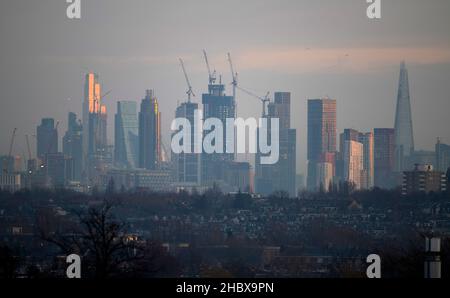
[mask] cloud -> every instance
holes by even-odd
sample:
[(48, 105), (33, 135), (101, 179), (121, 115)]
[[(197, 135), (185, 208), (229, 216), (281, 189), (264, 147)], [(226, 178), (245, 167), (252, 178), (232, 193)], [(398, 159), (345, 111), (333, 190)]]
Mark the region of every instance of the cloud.
[(374, 48), (297, 48), (281, 48), (251, 49), (245, 50), (236, 55), (237, 60), (236, 63), (240, 70), (269, 70), (273, 71), (297, 74), (310, 73), (366, 73), (375, 72), (389, 66), (396, 65), (402, 60), (406, 60), (408, 64), (417, 64), (421, 65), (432, 64), (450, 63), (450, 48), (429, 47), (417, 48), (396, 47)]

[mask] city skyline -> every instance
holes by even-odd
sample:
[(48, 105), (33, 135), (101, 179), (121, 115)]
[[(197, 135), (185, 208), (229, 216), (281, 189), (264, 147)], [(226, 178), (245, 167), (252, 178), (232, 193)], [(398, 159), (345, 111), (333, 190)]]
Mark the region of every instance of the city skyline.
[[(328, 95), (338, 101), (338, 131), (351, 127), (365, 132), (374, 127), (393, 127), (399, 62), (405, 58), (409, 70), (416, 148), (432, 150), (437, 136), (449, 144), (448, 120), (445, 111), (449, 109), (447, 87), (450, 70), (449, 48), (450, 40), (445, 30), (448, 20), (439, 16), (450, 5), (444, 1), (434, 1), (434, 6), (409, 1), (395, 5), (386, 2), (383, 7), (383, 24), (369, 23), (364, 15), (366, 5), (360, 1), (340, 5), (330, 2), (326, 4), (333, 15), (317, 5), (288, 0), (279, 6), (269, 2), (256, 4), (251, 1), (244, 3), (234, 20), (233, 30), (224, 28), (219, 19), (214, 30), (200, 27), (201, 22), (196, 20), (185, 22), (185, 29), (178, 28), (170, 22), (176, 17), (185, 18), (177, 12), (183, 10), (184, 4), (172, 14), (173, 2), (159, 3), (160, 14), (167, 16), (167, 20), (156, 18), (161, 25), (147, 33), (158, 37), (153, 44), (139, 39), (150, 28), (142, 22), (128, 22), (137, 33), (128, 37), (112, 23), (111, 15), (123, 6), (115, 1), (96, 5), (88, 3), (82, 20), (78, 25), (68, 22), (57, 11), (65, 5), (47, 5), (44, 12), (40, 4), (30, 3), (26, 8), (18, 4), (2, 4), (2, 19), (13, 25), (23, 37), (30, 36), (34, 30), (44, 30), (41, 39), (30, 38), (25, 42), (16, 39), (5, 26), (0, 32), (6, 68), (1, 72), (4, 108), (1, 112), (6, 125), (1, 134), (0, 148), (3, 153), (8, 151), (8, 140), (14, 127), (18, 127), (18, 135), (32, 134), (41, 117), (51, 117), (60, 122), (60, 136), (66, 129), (66, 118), (69, 111), (82, 115), (79, 103), (82, 98), (81, 86), (88, 67), (98, 72), (105, 90), (114, 90), (104, 100), (108, 110), (108, 123), (113, 123), (117, 100), (125, 99), (139, 102), (143, 90), (150, 88), (156, 89), (163, 116), (162, 128), (163, 142), (168, 145), (170, 121), (178, 102), (183, 102), (185, 88), (184, 79), (177, 62), (179, 55), (187, 61), (194, 91), (199, 95), (206, 90), (207, 75), (201, 52), (202, 47), (209, 50), (211, 63), (227, 85), (227, 95), (232, 93), (228, 85), (231, 81), (226, 59), (226, 52), (232, 52), (241, 85), (262, 95), (269, 90), (273, 93), (278, 90), (289, 91), (292, 95), (293, 126), (297, 131), (297, 173), (306, 173), (306, 99)], [(261, 112), (252, 108), (258, 101), (237, 90), (238, 111), (242, 117), (258, 116)], [(294, 16), (298, 14), (304, 18), (285, 18), (269, 28), (258, 22), (250, 26), (257, 18), (252, 13), (255, 6), (275, 24), (281, 15)], [(218, 4), (203, 5), (199, 2), (191, 4), (188, 15), (194, 18), (214, 10)], [(151, 4), (136, 0), (127, 10), (131, 15), (152, 14)], [(201, 29), (207, 39), (196, 35), (181, 48), (172, 46), (184, 40), (189, 28)], [(19, 155), (27, 149), (22, 137), (15, 143), (14, 152)], [(87, 27), (95, 31), (87, 37), (83, 47), (74, 45), (84, 38), (80, 33)], [(52, 32), (45, 19), (61, 23), (61, 33)], [(326, 16), (336, 23), (333, 29), (322, 26), (319, 20)], [(15, 9), (22, 13), (14, 20), (6, 15)], [(174, 36), (160, 39), (167, 30), (174, 32)], [(109, 124), (109, 144), (113, 143), (113, 130)], [(93, 39), (93, 36), (104, 36), (104, 42)], [(228, 8), (224, 8), (224, 16), (232, 14)], [(19, 83), (27, 88), (12, 88)], [(362, 111), (366, 109), (372, 111), (371, 116)], [(99, 14), (99, 19), (93, 20), (93, 14)], [(345, 25), (340, 19), (346, 15)], [(235, 26), (245, 28), (242, 33)], [(286, 37), (298, 36), (290, 41)], [(17, 115), (13, 119), (7, 115)], [(249, 41), (248, 36), (256, 37)], [(268, 46), (276, 42), (277, 46)]]
[[(16, 292), (33, 287), (17, 285), (37, 281), (47, 292), (50, 280), (80, 280), (86, 293), (131, 292), (141, 284), (150, 292), (194, 296), (255, 295), (297, 295), (304, 279), (315, 292), (337, 287), (308, 282), (317, 279), (340, 279), (345, 293), (365, 293), (369, 288), (349, 290), (351, 279), (406, 279), (449, 279), (450, 259), (450, 0), (128, 0), (0, 0), (0, 203), (0, 278)], [(420, 282), (413, 282), (413, 289), (428, 287)], [(378, 293), (391, 291), (377, 286)]]

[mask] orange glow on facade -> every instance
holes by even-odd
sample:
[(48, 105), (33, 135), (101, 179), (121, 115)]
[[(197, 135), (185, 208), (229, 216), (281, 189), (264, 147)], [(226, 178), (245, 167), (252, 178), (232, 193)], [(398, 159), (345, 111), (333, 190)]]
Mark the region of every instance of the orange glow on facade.
[(95, 77), (93, 73), (89, 73), (88, 78), (88, 93), (89, 111), (90, 113), (94, 112), (95, 107), (94, 106), (94, 87)]
[(100, 111), (102, 115), (106, 115), (107, 111), (106, 106), (105, 105), (101, 105), (101, 111)]

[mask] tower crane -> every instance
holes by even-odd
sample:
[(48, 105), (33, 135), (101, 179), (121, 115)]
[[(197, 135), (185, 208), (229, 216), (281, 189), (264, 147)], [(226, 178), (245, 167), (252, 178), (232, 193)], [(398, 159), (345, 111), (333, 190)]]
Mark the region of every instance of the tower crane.
[(105, 97), (113, 91), (111, 90), (110, 90), (105, 93), (100, 95), (98, 99), (99, 100), (103, 99)]
[(249, 95), (258, 99), (262, 102), (262, 116), (265, 117), (267, 116), (266, 106), (270, 101), (270, 92), (267, 92), (265, 96), (263, 97), (260, 96), (255, 94), (254, 93), (243, 88), (239, 86), (236, 86), (236, 88), (240, 90)]
[(192, 87), (190, 83), (189, 78), (185, 69), (185, 67), (182, 59), (180, 57), (179, 59), (180, 63), (183, 71), (188, 88), (188, 91), (187, 89), (186, 93), (188, 96), (188, 102), (191, 102), (191, 96), (194, 97), (195, 97), (195, 95), (192, 89)]
[(12, 150), (13, 146), (15, 137), (16, 136), (17, 128), (14, 128), (10, 141), (9, 152), (7, 158), (6, 157), (3, 161), (3, 171), (6, 175), (8, 173), (9, 169), (9, 163), (8, 165), (10, 158), (11, 160)]
[(233, 87), (233, 97), (235, 100), (236, 93), (236, 89), (238, 86), (238, 78), (237, 80), (238, 74), (234, 70), (230, 53), (227, 53), (227, 56), (231, 72), (232, 78), (232, 83), (231, 83)]
[(207, 55), (206, 50), (203, 50), (203, 53), (204, 57), (208, 72), (209, 78), (209, 84), (211, 85), (215, 83), (216, 79), (216, 71), (215, 69), (212, 73), (211, 71)]

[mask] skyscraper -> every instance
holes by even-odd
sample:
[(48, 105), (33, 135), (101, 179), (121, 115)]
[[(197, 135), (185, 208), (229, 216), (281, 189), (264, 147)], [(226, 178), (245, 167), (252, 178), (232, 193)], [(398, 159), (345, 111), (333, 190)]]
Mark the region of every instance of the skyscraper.
[(365, 189), (369, 189), (374, 187), (374, 135), (371, 131), (366, 133), (360, 133), (358, 137), (358, 141), (363, 144), (363, 168), (361, 188)]
[(137, 167), (138, 163), (138, 143), (139, 145), (138, 132), (139, 128), (137, 114), (137, 104), (132, 101), (119, 101), (117, 104), (117, 112), (115, 116), (115, 136), (114, 157), (115, 165), (120, 168), (132, 169)]
[[(208, 94), (202, 94), (203, 112), (203, 118), (205, 122), (209, 118), (216, 118), (221, 119), (222, 123), (226, 123), (226, 118), (235, 118), (235, 102), (233, 96), (227, 96), (225, 93), (225, 86), (220, 81), (219, 85), (212, 82), (208, 85)], [(202, 184), (209, 186), (214, 182), (220, 180), (224, 180), (224, 167), (223, 163), (234, 161), (234, 153), (228, 153), (224, 152), (222, 153), (203, 153), (202, 158)], [(223, 144), (226, 145), (226, 127), (224, 127), (223, 138)], [(203, 131), (204, 137), (214, 129), (206, 130)]]
[(70, 156), (73, 161), (73, 175), (72, 179), (76, 181), (81, 181), (82, 165), (82, 125), (77, 121), (77, 117), (75, 113), (69, 112), (68, 117), (68, 128), (63, 138), (63, 152), (66, 156)]
[(290, 129), (291, 117), (290, 118), (291, 112), (291, 92), (274, 92), (274, 103), (270, 104), (269, 109), (269, 113), (273, 115), (273, 117), (278, 117), (280, 122), (280, 129)]
[[(194, 141), (197, 136), (198, 132), (195, 131), (195, 114), (198, 109), (198, 104), (191, 102), (185, 102), (176, 108), (175, 118), (186, 118), (189, 122), (191, 126), (191, 147), (190, 149), (191, 153), (172, 153), (172, 159), (174, 167), (174, 171), (175, 181), (178, 187), (191, 187), (200, 186), (201, 180), (201, 153), (194, 153)], [(173, 132), (177, 133), (178, 131)]]
[(391, 128), (374, 128), (374, 182), (375, 186), (388, 189), (394, 187), (396, 183), (393, 174), (395, 167), (395, 130)]
[(58, 153), (58, 135), (53, 118), (45, 118), (41, 120), (41, 124), (37, 128), (37, 156), (43, 161), (45, 161), (46, 155), (50, 153)]
[(435, 146), (435, 159), (436, 169), (439, 171), (446, 172), (450, 167), (450, 145), (445, 144), (441, 142), (439, 138)]
[(93, 185), (98, 184), (98, 172), (103, 170), (106, 167), (104, 162), (108, 147), (106, 138), (107, 122), (107, 111), (106, 106), (102, 104), (101, 85), (100, 86), (98, 75), (93, 73), (87, 73), (85, 79), (83, 110), (83, 115), (82, 119), (83, 123), (83, 172), (88, 184)]
[(349, 151), (345, 151), (345, 146), (347, 141), (353, 141), (362, 144), (363, 148), (362, 157), (363, 155), (363, 164), (360, 175), (359, 182), (359, 188), (364, 189), (371, 189), (374, 185), (374, 138), (372, 132), (362, 133), (356, 130), (352, 129), (345, 129), (343, 133), (340, 134), (340, 148), (338, 161), (339, 167), (338, 175), (341, 181), (348, 181), (348, 175), (344, 174), (349, 172), (348, 168), (349, 164), (344, 162), (350, 158), (346, 154), (352, 153)]
[(274, 92), (274, 102), (268, 103), (268, 118), (278, 118), (280, 126), (279, 129), (279, 158), (278, 162), (272, 165), (262, 165), (260, 162), (260, 154), (256, 154), (256, 173), (255, 182), (256, 192), (266, 195), (269, 195), (276, 191), (285, 191), (292, 197), (296, 196), (296, 188), (295, 184), (296, 174), (296, 130), (290, 128), (290, 92)]
[(404, 62), (401, 62), (398, 91), (396, 112), (395, 119), (395, 145), (396, 171), (400, 172), (406, 169), (406, 159), (414, 152), (414, 145), (413, 130), (409, 89), (408, 72)]
[(354, 183), (356, 189), (361, 189), (363, 185), (362, 186), (363, 180), (363, 144), (359, 142), (350, 140), (344, 142), (344, 177), (345, 181), (349, 182)]
[(325, 98), (323, 99), (312, 99), (308, 100), (308, 136), (307, 138), (308, 142), (307, 147), (308, 171), (307, 186), (309, 190), (317, 190), (316, 184), (317, 180), (316, 174), (317, 168), (317, 164), (320, 160), (321, 155), (324, 153), (336, 153), (336, 100)]
[(139, 115), (139, 167), (151, 170), (157, 168), (161, 160), (161, 136), (160, 119), (161, 115), (159, 111), (157, 98), (154, 95), (153, 90), (146, 90), (146, 95), (143, 100), (142, 98)]

